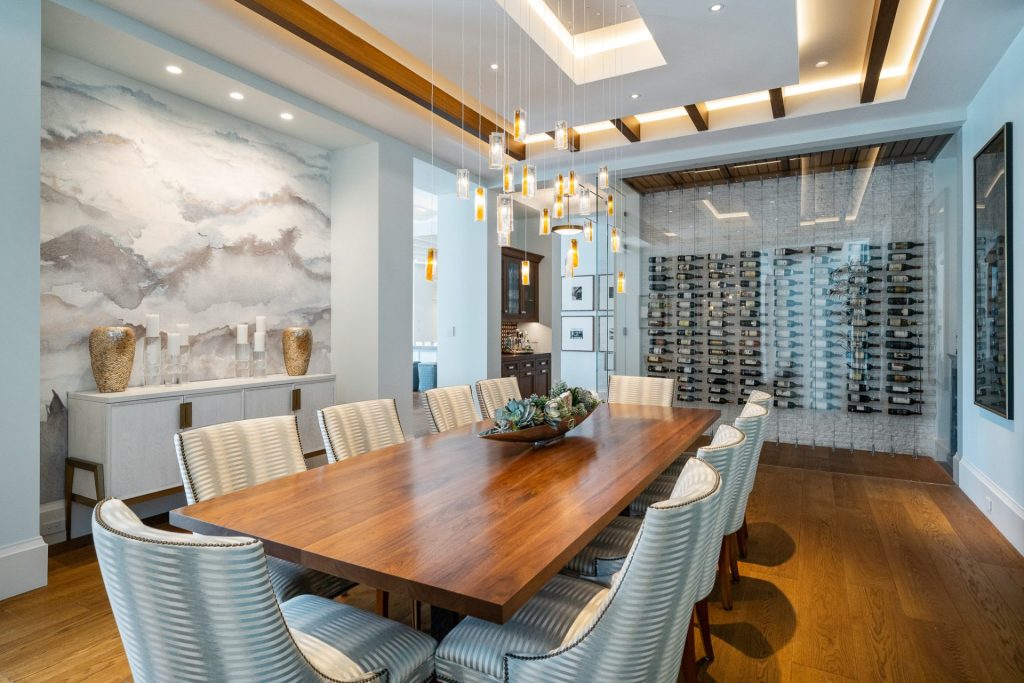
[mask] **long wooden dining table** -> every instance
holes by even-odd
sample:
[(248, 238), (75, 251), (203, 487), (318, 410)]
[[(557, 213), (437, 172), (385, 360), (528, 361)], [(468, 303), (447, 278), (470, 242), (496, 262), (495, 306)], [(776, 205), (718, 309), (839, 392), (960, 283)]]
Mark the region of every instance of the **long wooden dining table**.
[(482, 439), (477, 434), (491, 425), (489, 421), (423, 437), (171, 511), (171, 525), (203, 534), (251, 536), (262, 541), (267, 554), (431, 605), (431, 632), (438, 638), (455, 625), (459, 615), (469, 615), (504, 624), (537, 591), (721, 416), (718, 410), (616, 404), (603, 404), (561, 442), (544, 447)]

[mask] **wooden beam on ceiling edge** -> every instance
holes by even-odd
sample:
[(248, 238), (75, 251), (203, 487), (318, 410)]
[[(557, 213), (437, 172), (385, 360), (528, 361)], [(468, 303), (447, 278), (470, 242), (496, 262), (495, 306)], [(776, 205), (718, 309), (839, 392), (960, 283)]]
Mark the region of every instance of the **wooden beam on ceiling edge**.
[[(504, 129), (454, 96), (435, 86), (428, 80), (324, 14), (304, 2), (295, 2), (291, 0), (234, 0), (239, 4), (262, 16), (278, 26), (337, 59), (456, 126), (486, 142), (490, 133)], [(506, 134), (508, 155), (517, 160), (525, 160), (525, 145)]]
[(771, 88), (769, 92), (770, 99), (773, 117), (774, 119), (782, 118), (786, 115), (782, 88)]
[(864, 62), (862, 77), (861, 103), (869, 103), (874, 101), (880, 76), (895, 20), (900, 0), (874, 0), (873, 12)]
[(631, 143), (639, 142), (641, 138), (641, 125), (636, 116), (629, 116), (622, 118), (613, 118), (612, 122), (616, 129)]
[(709, 113), (704, 103), (686, 104), (685, 108), (691, 120), (698, 131), (707, 131), (709, 128)]

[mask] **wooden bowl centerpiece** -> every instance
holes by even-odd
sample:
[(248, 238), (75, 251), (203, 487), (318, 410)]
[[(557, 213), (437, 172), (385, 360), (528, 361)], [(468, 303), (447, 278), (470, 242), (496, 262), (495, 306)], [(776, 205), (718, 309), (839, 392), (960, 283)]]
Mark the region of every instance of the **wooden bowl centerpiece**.
[(523, 443), (531, 443), (536, 447), (545, 446), (562, 440), (566, 433), (584, 421), (602, 401), (591, 392), (579, 387), (570, 388), (563, 382), (557, 382), (549, 396), (534, 395), (524, 399), (512, 400), (496, 411), (494, 427), (479, 434), (482, 438)]

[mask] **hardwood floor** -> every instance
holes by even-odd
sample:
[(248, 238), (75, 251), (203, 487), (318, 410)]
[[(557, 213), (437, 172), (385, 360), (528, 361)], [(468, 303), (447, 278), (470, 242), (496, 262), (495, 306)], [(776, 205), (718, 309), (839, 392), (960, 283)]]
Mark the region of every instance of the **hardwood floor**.
[[(926, 483), (944, 473), (930, 460), (861, 454), (845, 465), (862, 473), (834, 471), (848, 452), (810, 453), (790, 449), (777, 455), (787, 464), (762, 464), (748, 510), (750, 536), (748, 557), (740, 562), (742, 580), (733, 586), (734, 610), (723, 611), (712, 596), (710, 613), (716, 660), (699, 671), (702, 681), (1024, 681), (1024, 560), (954, 485)], [(130, 675), (91, 546), (52, 556), (49, 587), (0, 602), (0, 681), (127, 681)], [(374, 608), (374, 592), (359, 586), (345, 600), (364, 608)], [(393, 595), (392, 617), (411, 622), (411, 602)], [(893, 478), (898, 475), (923, 478), (924, 482)], [(866, 476), (863, 472), (884, 473), (889, 476)], [(773, 460), (766, 446), (764, 461)]]

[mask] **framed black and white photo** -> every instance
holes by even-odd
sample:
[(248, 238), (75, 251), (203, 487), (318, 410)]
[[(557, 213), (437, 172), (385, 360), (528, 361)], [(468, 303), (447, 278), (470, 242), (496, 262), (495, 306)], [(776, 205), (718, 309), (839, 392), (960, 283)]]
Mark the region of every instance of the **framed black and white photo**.
[(599, 351), (606, 352), (611, 352), (615, 351), (614, 340), (615, 329), (614, 324), (614, 318), (610, 316), (598, 317), (598, 345)]
[(564, 316), (560, 319), (562, 324), (562, 351), (571, 351), (594, 352), (594, 317)]
[(1013, 374), (1012, 355), (1013, 341), (1012, 298), (1012, 127), (1008, 121), (974, 157), (974, 291), (975, 313), (974, 337), (975, 359), (974, 403), (979, 406), (1009, 420), (1013, 420)]
[(594, 311), (594, 276), (589, 275), (585, 276), (562, 277), (562, 311)]
[(616, 277), (611, 274), (598, 275), (597, 300), (598, 310), (603, 311), (609, 311), (614, 310), (614, 302), (616, 283)]

